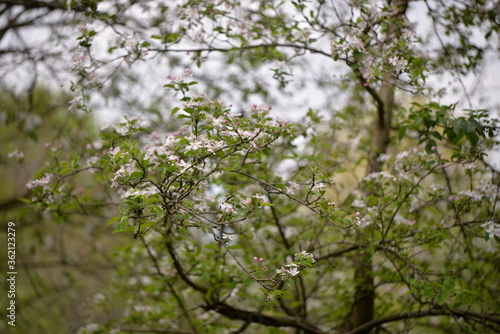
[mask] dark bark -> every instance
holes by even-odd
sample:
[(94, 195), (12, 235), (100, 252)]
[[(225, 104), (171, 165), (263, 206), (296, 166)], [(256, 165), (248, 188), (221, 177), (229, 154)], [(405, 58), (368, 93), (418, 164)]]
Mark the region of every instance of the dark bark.
[(286, 327), (299, 329), (307, 333), (318, 334), (325, 333), (313, 325), (304, 320), (295, 318), (271, 316), (256, 312), (251, 312), (234, 307), (222, 302), (209, 304), (204, 306), (204, 310), (213, 310), (231, 319), (238, 320), (242, 320), (248, 322), (256, 323), (268, 326), (277, 327)]
[(375, 328), (387, 323), (408, 319), (428, 317), (431, 316), (449, 316), (466, 318), (473, 321), (488, 322), (492, 325), (500, 325), (500, 319), (495, 315), (483, 313), (479, 313), (467, 310), (457, 310), (442, 308), (430, 308), (432, 309), (418, 311), (414, 312), (393, 314), (385, 317), (378, 318), (350, 331), (344, 334), (357, 334), (366, 333)]
[(68, 8), (66, 5), (66, 1), (47, 1), (27, 0), (4, 0), (3, 3), (4, 4), (8, 6), (22, 6), (26, 9), (37, 9), (41, 8), (53, 10), (54, 9), (61, 9), (63, 10)]

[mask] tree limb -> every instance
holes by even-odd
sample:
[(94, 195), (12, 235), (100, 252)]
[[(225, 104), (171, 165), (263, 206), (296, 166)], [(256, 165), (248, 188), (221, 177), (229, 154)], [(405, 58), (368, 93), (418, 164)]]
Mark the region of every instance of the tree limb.
[(500, 318), (497, 318), (489, 314), (482, 314), (470, 311), (451, 310), (445, 309), (439, 309), (434, 308), (415, 312), (399, 313), (379, 318), (364, 324), (344, 334), (357, 334), (362, 332), (366, 332), (372, 329), (380, 326), (386, 323), (393, 322), (406, 319), (414, 318), (418, 318), (430, 316), (438, 316), (442, 315), (447, 316), (452, 316), (473, 318), (477, 318), (491, 322), (500, 325)]
[(213, 310), (231, 319), (251, 322), (274, 327), (289, 327), (302, 330), (307, 333), (318, 334), (324, 334), (325, 332), (304, 320), (300, 321), (300, 319), (285, 317), (278, 317), (265, 315), (257, 312), (252, 312), (236, 308), (222, 302), (218, 302), (202, 306), (206, 311)]
[(16, 5), (25, 7), (25, 9), (35, 9), (46, 8), (51, 10), (58, 9), (64, 10), (73, 7), (69, 7), (66, 5), (66, 1), (56, 1), (58, 0), (51, 1), (29, 0), (3, 0), (3, 3), (9, 6), (13, 6)]

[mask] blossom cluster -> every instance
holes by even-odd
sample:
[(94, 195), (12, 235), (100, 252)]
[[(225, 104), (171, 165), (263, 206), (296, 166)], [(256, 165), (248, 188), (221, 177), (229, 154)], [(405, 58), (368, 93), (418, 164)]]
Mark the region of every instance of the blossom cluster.
[(109, 125), (111, 124), (106, 124), (101, 127), (101, 131), (106, 131), (110, 129), (115, 131), (121, 135), (128, 135), (138, 131), (144, 126), (146, 121), (145, 117), (141, 114), (130, 116), (124, 116), (126, 122), (122, 122), (118, 124)]
[[(297, 276), (300, 272), (298, 264), (292, 263), (287, 265), (276, 270), (276, 274), (280, 276), (285, 276), (285, 277), (289, 275), (292, 276)], [(285, 269), (286, 266), (289, 269)]]
[[(421, 61), (421, 57), (415, 50), (416, 41), (414, 26), (403, 17), (399, 17), (397, 5), (377, 3), (373, 1), (357, 1), (352, 4), (354, 16), (351, 20), (349, 27), (345, 28), (344, 37), (336, 38), (331, 42), (331, 51), (334, 59), (346, 58), (349, 63), (354, 64), (361, 75), (365, 87), (372, 85), (379, 84), (383, 73), (392, 73), (395, 80), (400, 80), (406, 85), (415, 85), (419, 86), (421, 77), (411, 74), (412, 62), (415, 58), (417, 63)], [(398, 36), (390, 35), (383, 36), (379, 34), (379, 30), (390, 31), (386, 25), (394, 24), (394, 19), (401, 20), (398, 30)], [(412, 80), (407, 80), (410, 76)]]
[[(254, 105), (249, 108), (253, 119), (244, 118), (222, 102), (209, 100), (206, 96), (195, 93), (194, 97), (184, 96), (179, 107), (174, 108), (174, 112), (183, 123), (176, 131), (169, 133), (152, 132), (148, 135), (144, 135), (147, 125), (141, 116), (125, 117), (125, 121), (117, 125), (109, 125), (102, 128), (103, 142), (88, 147), (90, 156), (86, 161), (91, 170), (98, 169), (107, 170), (111, 173), (110, 182), (111, 187), (118, 188), (118, 192), (125, 201), (128, 213), (136, 218), (135, 211), (147, 216), (157, 211), (160, 204), (165, 201), (171, 202), (171, 210), (191, 216), (194, 209), (200, 215), (211, 210), (220, 214), (214, 220), (214, 225), (235, 219), (246, 212), (270, 205), (265, 196), (258, 193), (243, 193), (220, 202), (220, 198), (226, 194), (222, 189), (210, 188), (210, 184), (214, 182), (229, 168), (239, 161), (244, 156), (250, 162), (257, 160), (263, 148), (267, 148), (280, 138), (290, 135), (291, 125), (287, 122), (269, 117), (270, 106)], [(184, 77), (170, 77), (171, 83), (183, 86), (185, 78), (191, 74), (186, 71)], [(225, 233), (224, 243), (230, 240), (230, 233)]]
[(41, 178), (33, 180), (27, 183), (26, 186), (28, 189), (32, 190), (36, 188), (40, 188), (47, 191), (51, 190), (51, 187), (49, 186), (50, 182), (54, 179), (54, 175), (49, 173), (45, 173)]
[(500, 238), (500, 224), (496, 223), (498, 222), (491, 221), (489, 221), (481, 225), (483, 227), (489, 238), (489, 239), (493, 239), (495, 237)]
[(11, 151), (13, 152), (8, 153), (8, 158), (13, 158), (21, 162), (24, 160), (25, 156), (24, 152), (16, 149), (17, 150)]
[(299, 253), (296, 253), (295, 256), (298, 260), (296, 262), (292, 262), (276, 270), (276, 275), (282, 279), (288, 279), (286, 278), (297, 276), (300, 272), (300, 270), (304, 268), (311, 267), (316, 261), (313, 255), (304, 250)]
[(31, 199), (33, 203), (37, 202), (42, 201), (44, 205), (50, 204), (54, 202), (54, 196), (53, 194), (54, 190), (50, 183), (55, 180), (55, 175), (51, 173), (45, 173), (41, 178), (35, 179), (27, 183), (26, 186), (29, 190), (32, 190), (34, 195)]

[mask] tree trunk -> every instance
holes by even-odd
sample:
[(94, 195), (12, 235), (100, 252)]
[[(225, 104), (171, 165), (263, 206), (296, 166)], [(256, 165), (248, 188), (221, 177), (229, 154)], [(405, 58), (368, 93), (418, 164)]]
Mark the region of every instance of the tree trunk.
[[(371, 321), (374, 319), (375, 299), (375, 293), (373, 273), (372, 254), (368, 251), (362, 250), (355, 256), (354, 261), (355, 272), (354, 276), (355, 284), (355, 290), (354, 301), (349, 315), (342, 327), (342, 331), (350, 331)], [(389, 143), (393, 114), (395, 103), (395, 90), (393, 74), (388, 71), (384, 74), (380, 90), (377, 93), (379, 98), (376, 102), (377, 108), (377, 117), (373, 132), (372, 145), (373, 150), (368, 163), (367, 170), (367, 174), (381, 171), (381, 163), (379, 159), (380, 154), (386, 153)], [(387, 31), (387, 40), (389, 41), (397, 37), (401, 33), (402, 19), (404, 19), (408, 6), (409, 0), (396, 0), (394, 4), (399, 8), (392, 22)], [(362, 244), (364, 237), (364, 231), (359, 231), (357, 237), (358, 242)], [(372, 330), (359, 331), (360, 334), (367, 334)], [(368, 229), (365, 233), (369, 234)]]

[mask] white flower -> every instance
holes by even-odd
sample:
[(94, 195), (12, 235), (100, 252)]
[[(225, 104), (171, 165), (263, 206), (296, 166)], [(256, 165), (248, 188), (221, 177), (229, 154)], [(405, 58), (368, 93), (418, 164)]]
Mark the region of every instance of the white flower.
[[(166, 147), (170, 147), (176, 144), (179, 139), (179, 138), (173, 135), (169, 135), (165, 137), (164, 142), (164, 146)], [(181, 128), (177, 131), (183, 131), (181, 126)]]
[(493, 201), (496, 196), (497, 192), (497, 187), (495, 186), (490, 182), (488, 182), (488, 180), (483, 179), (479, 181), (479, 185), (477, 186), (476, 190), (491, 201)]
[(152, 311), (154, 309), (151, 306), (147, 305), (136, 305), (132, 307), (136, 312), (147, 313)]
[(224, 213), (229, 214), (229, 215), (234, 213), (235, 212), (233, 206), (231, 204), (224, 202), (220, 204), (220, 211), (222, 211)]
[(101, 150), (103, 146), (103, 142), (99, 140), (93, 142), (92, 143), (87, 145), (87, 149), (92, 150)]
[(184, 160), (179, 160), (178, 158), (176, 159), (171, 160), (177, 163), (177, 164), (181, 169), (180, 173), (182, 173), (186, 171), (187, 169), (191, 167), (192, 166), (187, 164)]
[(23, 127), (24, 131), (29, 132), (30, 132), (34, 131), (37, 127), (41, 125), (42, 121), (40, 116), (38, 115), (28, 115), (30, 116), (26, 116), (24, 125)]
[(494, 236), (499, 237), (500, 237), (500, 224), (498, 224), (492, 221), (489, 221), (481, 225), (484, 229), (485, 227), (485, 231), (489, 236), (489, 238), (490, 240), (494, 238)]
[(127, 134), (129, 130), (123, 125), (115, 125), (114, 128), (116, 131), (117, 132), (122, 135), (126, 135)]
[(404, 160), (406, 160), (406, 158), (410, 156), (410, 152), (406, 151), (402, 151), (404, 152), (399, 153), (396, 157), (394, 165), (394, 169), (399, 172), (403, 172), (405, 169)]
[(231, 112), (226, 115), (229, 117), (231, 117), (236, 118), (242, 116), (242, 113), (239, 113), (231, 111)]
[(143, 196), (147, 198), (150, 196), (155, 194), (159, 192), (157, 188), (153, 186), (143, 189), (131, 189), (126, 191), (121, 197), (125, 199), (128, 198), (140, 196)]
[[(99, 161), (99, 157), (95, 156), (92, 157), (88, 159), (87, 158), (87, 163), (88, 167), (92, 167)], [(90, 171), (93, 172), (93, 170)]]
[(265, 197), (262, 195), (256, 194), (251, 197), (255, 198), (261, 202), (265, 202)]
[(74, 53), (72, 57), (72, 65), (77, 68), (81, 68), (83, 65), (87, 60), (85, 55), (81, 53)]
[(468, 197), (474, 201), (479, 201), (482, 199), (483, 195), (479, 193), (469, 190), (463, 190), (465, 191), (461, 191), (456, 195), (459, 196)]
[(20, 160), (24, 158), (25, 156), (24, 152), (20, 151), (17, 150), (17, 149), (12, 152), (8, 153), (8, 157), (10, 158), (14, 158)]
[(372, 173), (368, 175), (364, 178), (365, 181), (376, 180), (380, 180), (387, 179), (393, 181), (397, 180), (396, 179), (396, 177), (384, 171), (380, 171), (382, 172), (378, 172)]
[(381, 162), (384, 162), (390, 159), (391, 158), (391, 154), (387, 154), (383, 153), (378, 156), (377, 160)]
[(407, 65), (408, 64), (406, 60), (405, 59), (401, 59), (396, 56), (394, 56), (389, 59), (389, 63), (394, 66), (395, 69), (399, 71), (404, 69)]
[(471, 162), (472, 163), (465, 163), (461, 166), (463, 166), (465, 170), (469, 170), (472, 171), (476, 169), (477, 169), (477, 167), (475, 163)]
[(312, 263), (314, 263), (317, 261), (314, 258), (313, 254), (307, 252), (307, 251), (304, 250), (299, 253), (295, 254), (295, 255), (299, 260), (304, 259), (310, 258), (312, 259)]
[(145, 159), (149, 160), (152, 162), (156, 162), (158, 161), (157, 156), (166, 155), (168, 154), (168, 151), (162, 146), (150, 146), (152, 147), (148, 147), (145, 154)]
[(362, 208), (366, 207), (366, 205), (364, 201), (359, 199), (357, 199), (353, 201), (351, 205), (353, 207), (357, 207)]
[(410, 226), (415, 224), (416, 222), (415, 220), (411, 220), (406, 218), (400, 214), (396, 214), (395, 218), (394, 216), (394, 220), (397, 224), (401, 224), (408, 225)]
[(359, 227), (363, 228), (369, 225), (370, 223), (370, 222), (365, 220), (365, 218), (361, 218), (361, 219), (358, 217), (356, 217), (356, 225), (361, 226)]
[(36, 187), (42, 187), (47, 190), (51, 188), (47, 186), (53, 178), (53, 174), (50, 174), (46, 173), (43, 177), (39, 179), (33, 180), (26, 184), (26, 185), (28, 189), (32, 189)]
[(105, 295), (101, 293), (98, 293), (93, 296), (93, 302), (96, 304), (98, 304), (105, 301), (106, 297)]
[(83, 100), (81, 96), (75, 96), (70, 102), (69, 100), (69, 105), (68, 109), (70, 112), (74, 112), (78, 110), (81, 106), (81, 103)]
[(111, 187), (114, 187), (119, 185), (118, 181), (119, 181), (120, 178), (124, 178), (129, 177), (131, 173), (135, 171), (135, 162), (132, 164), (127, 164), (120, 166), (120, 168), (115, 172), (114, 176), (111, 181), (112, 181), (112, 183)]
[(217, 118), (214, 118), (212, 121), (213, 125), (220, 127), (223, 127), (227, 125), (227, 120), (223, 118), (219, 118), (221, 117)]
[(289, 274), (293, 276), (295, 276), (299, 274), (301, 272), (295, 267), (288, 269)]
[(433, 192), (437, 192), (441, 191), (445, 189), (444, 186), (437, 184), (432, 184), (430, 187), (430, 188)]
[(93, 333), (99, 329), (99, 326), (96, 324), (89, 324), (85, 326), (80, 328), (77, 333), (80, 334), (89, 334)]
[(190, 142), (190, 144), (186, 146), (186, 152), (189, 151), (196, 151), (202, 148), (203, 148), (203, 146), (202, 142), (198, 141), (194, 141), (196, 142)]
[(151, 277), (147, 275), (144, 275), (140, 277), (140, 281), (142, 284), (147, 286), (152, 284), (153, 282), (152, 278)]
[(321, 191), (326, 187), (325, 183), (320, 182), (320, 183), (315, 184), (312, 188), (312, 191)]
[(300, 191), (301, 187), (298, 183), (293, 182), (289, 182), (288, 185), (285, 190), (287, 194), (295, 194)]
[(109, 151), (109, 154), (114, 157), (121, 149), (120, 147), (115, 147), (113, 148)]

